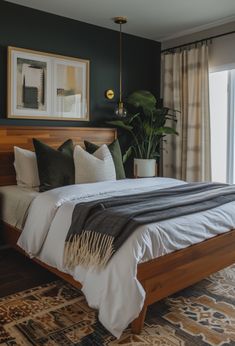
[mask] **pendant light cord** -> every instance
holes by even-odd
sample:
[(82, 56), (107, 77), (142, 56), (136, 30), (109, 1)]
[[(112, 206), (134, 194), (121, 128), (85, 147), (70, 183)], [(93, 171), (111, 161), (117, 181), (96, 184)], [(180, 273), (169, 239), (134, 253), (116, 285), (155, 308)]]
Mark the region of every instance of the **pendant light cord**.
[(122, 76), (123, 63), (122, 58), (122, 53), (123, 49), (122, 44), (123, 46), (122, 37), (122, 25), (127, 23), (127, 18), (125, 17), (120, 16), (118, 17), (114, 17), (114, 22), (117, 24), (119, 24), (119, 97), (118, 108), (119, 116), (121, 113), (126, 115), (126, 111), (123, 106), (122, 95), (122, 85), (123, 81)]
[(120, 55), (119, 59), (120, 60), (119, 62), (120, 68), (119, 85), (119, 90), (120, 94), (119, 98), (120, 104), (122, 101), (122, 23), (120, 23), (120, 43), (119, 41), (120, 47)]

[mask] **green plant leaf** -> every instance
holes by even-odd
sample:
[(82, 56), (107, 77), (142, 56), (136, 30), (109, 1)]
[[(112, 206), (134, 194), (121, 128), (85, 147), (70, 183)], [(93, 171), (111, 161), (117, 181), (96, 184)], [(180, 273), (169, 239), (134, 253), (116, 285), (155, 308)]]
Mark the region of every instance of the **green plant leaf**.
[(141, 108), (146, 111), (150, 111), (154, 109), (156, 105), (156, 99), (154, 95), (148, 91), (144, 90), (140, 90), (132, 93), (127, 99), (127, 103), (137, 108), (143, 107)]
[(133, 149), (131, 145), (126, 151), (124, 155), (123, 156), (123, 163), (124, 163), (128, 160), (131, 155), (133, 151)]
[(166, 127), (168, 126), (164, 127), (157, 128), (155, 133), (159, 135), (169, 134), (173, 134), (178, 135), (178, 133), (174, 128), (170, 127)]
[(137, 114), (132, 115), (128, 118), (127, 119), (128, 124), (130, 124), (137, 118), (139, 118), (140, 113), (135, 113)]
[(147, 121), (143, 122), (142, 126), (144, 127), (145, 133), (147, 136), (150, 136), (154, 129), (153, 128), (149, 123), (150, 122), (145, 122)]
[(124, 129), (128, 131), (131, 131), (133, 128), (133, 126), (126, 124), (124, 121), (120, 120), (115, 120), (111, 121), (106, 122), (111, 125), (113, 125), (120, 128)]
[(155, 159), (159, 157), (160, 157), (160, 153), (158, 152), (154, 152), (151, 154), (151, 158)]

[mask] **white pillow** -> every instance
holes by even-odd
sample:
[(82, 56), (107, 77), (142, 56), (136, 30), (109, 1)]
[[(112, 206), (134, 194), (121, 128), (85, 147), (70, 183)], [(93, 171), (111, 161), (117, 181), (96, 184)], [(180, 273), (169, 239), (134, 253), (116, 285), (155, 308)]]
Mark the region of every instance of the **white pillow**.
[(14, 146), (14, 152), (15, 158), (14, 165), (16, 173), (16, 175), (17, 185), (25, 187), (35, 188), (39, 187), (40, 183), (38, 171), (36, 155), (34, 152)]
[(87, 183), (98, 182), (103, 181), (116, 180), (116, 173), (115, 168), (112, 157), (108, 148), (107, 145), (103, 145), (98, 148), (93, 154), (93, 155), (84, 150), (80, 145), (76, 145), (74, 151), (75, 176), (75, 184), (83, 183)]

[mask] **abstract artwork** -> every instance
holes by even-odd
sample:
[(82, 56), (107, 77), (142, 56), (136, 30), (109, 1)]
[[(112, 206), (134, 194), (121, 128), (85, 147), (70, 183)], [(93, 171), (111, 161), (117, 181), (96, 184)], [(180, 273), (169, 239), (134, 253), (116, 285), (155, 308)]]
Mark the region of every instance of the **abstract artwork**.
[(46, 62), (42, 62), (34, 60), (29, 60), (21, 58), (17, 58), (17, 108), (20, 109), (28, 108), (31, 109), (35, 109), (45, 111), (46, 109), (46, 94), (45, 96), (46, 85), (45, 80), (47, 72), (47, 66)]
[(61, 120), (80, 120), (89, 121), (89, 61), (46, 53), (11, 47), (8, 47), (8, 118), (54, 119)]
[(56, 103), (55, 108), (57, 116), (66, 117), (70, 117), (75, 113), (80, 119), (87, 111), (87, 100), (83, 97), (86, 93), (85, 87), (86, 83), (86, 78), (85, 69), (83, 68), (83, 64), (67, 62), (68, 61), (57, 61), (56, 59), (55, 64), (56, 87), (55, 89), (56, 93), (55, 97)]

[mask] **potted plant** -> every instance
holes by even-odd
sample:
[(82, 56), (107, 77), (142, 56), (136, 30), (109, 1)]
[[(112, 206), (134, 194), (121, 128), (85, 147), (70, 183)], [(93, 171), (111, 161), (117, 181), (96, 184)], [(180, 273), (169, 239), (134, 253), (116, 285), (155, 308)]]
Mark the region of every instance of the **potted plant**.
[(123, 158), (124, 163), (129, 158), (131, 154), (134, 154), (134, 166), (135, 176), (142, 177), (150, 177), (155, 176), (156, 168), (156, 160), (160, 155), (162, 147), (161, 145), (164, 140), (163, 138), (167, 135), (176, 135), (177, 133), (175, 129), (170, 126), (166, 126), (167, 121), (171, 120), (176, 121), (175, 111), (171, 110), (166, 107), (158, 107), (156, 99), (153, 94), (145, 90), (133, 92), (127, 99), (128, 114), (127, 118), (117, 119), (107, 122), (125, 130), (131, 135), (131, 142)]

